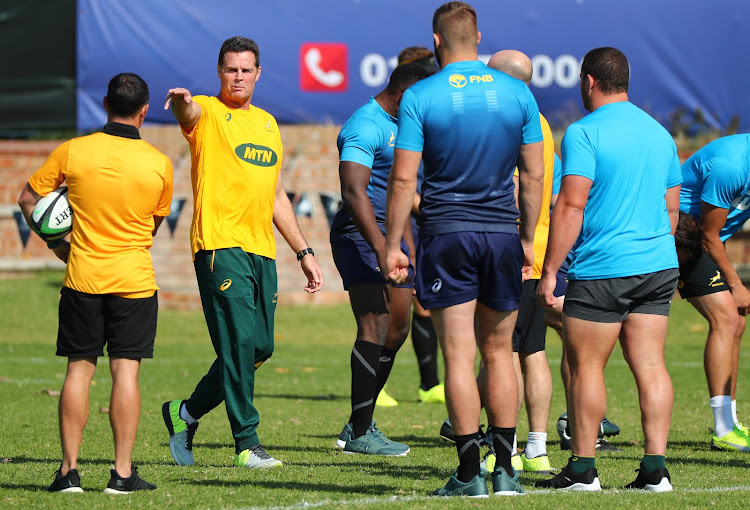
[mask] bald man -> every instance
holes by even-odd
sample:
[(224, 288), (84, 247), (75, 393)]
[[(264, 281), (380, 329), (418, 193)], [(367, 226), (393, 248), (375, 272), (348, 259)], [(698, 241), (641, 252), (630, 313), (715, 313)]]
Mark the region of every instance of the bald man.
[[(540, 119), (543, 141), (544, 176), (542, 191), (542, 202), (536, 225), (533, 248), (534, 256), (531, 278), (523, 282), (518, 316), (513, 333), (513, 361), (519, 389), (518, 412), (525, 397), (529, 429), (527, 445), (518, 462), (514, 456), (514, 467), (527, 472), (550, 473), (550, 465), (546, 450), (547, 430), (552, 392), (552, 379), (545, 351), (545, 337), (546, 333), (545, 310), (536, 297), (536, 290), (539, 280), (548, 238), (554, 166), (554, 140), (548, 121), (540, 114)], [(488, 66), (529, 84), (532, 78), (533, 68), (531, 60), (522, 52), (515, 50), (503, 50), (494, 54), (488, 62)]]
[[(464, 2), (449, 2), (436, 9), (433, 19), (433, 39), (442, 71), (408, 88), (401, 99), (394, 163), (389, 177), (386, 213), (386, 261), (384, 275), (397, 284), (408, 278), (409, 259), (397, 248), (413, 202), (420, 161), (424, 158), (425, 173), (422, 192), (416, 278), (417, 298), (430, 312), (445, 360), (445, 391), (449, 417), (452, 424), (460, 465), (445, 485), (433, 493), (439, 496), (487, 497), (487, 486), (480, 472), (479, 418), (482, 406), (474, 372), (477, 345), (485, 364), (488, 383), (486, 409), (498, 459), (491, 477), (494, 495), (513, 495), (524, 493), (510, 459), (517, 417), (517, 382), (513, 372), (512, 335), (521, 294), (522, 275), (530, 275), (532, 269), (534, 227), (540, 211), (544, 169), (542, 135), (537, 104), (527, 85), (478, 62), (477, 48), (480, 38), (475, 10)], [(519, 209), (514, 202), (513, 172), (517, 162), (519, 170)]]

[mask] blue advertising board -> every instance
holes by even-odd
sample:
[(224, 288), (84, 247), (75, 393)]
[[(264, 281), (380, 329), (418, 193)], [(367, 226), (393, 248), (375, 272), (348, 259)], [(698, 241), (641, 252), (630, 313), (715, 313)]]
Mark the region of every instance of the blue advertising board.
[[(284, 0), (257, 2), (242, 0), (165, 2), (149, 0), (78, 0), (77, 39), (77, 121), (79, 130), (99, 129), (107, 120), (101, 104), (109, 78), (120, 72), (136, 72), (148, 82), (151, 94), (150, 122), (175, 122), (170, 112), (161, 109), (168, 88), (185, 86), (194, 94), (217, 94), (217, 58), (221, 42), (237, 34), (252, 38), (260, 45), (262, 73), (252, 103), (273, 113), (280, 123), (343, 123), (356, 108), (385, 87), (398, 53), (406, 46), (420, 45), (432, 49), (432, 13), (443, 1), (425, 0)], [(479, 46), (480, 60), (501, 49), (519, 49), (531, 57), (535, 68), (531, 87), (542, 111), (553, 126), (564, 126), (584, 115), (578, 86), (580, 61), (589, 49), (611, 45), (624, 51), (631, 64), (630, 99), (669, 128), (675, 116), (697, 114), (705, 125), (723, 129), (731, 125), (750, 132), (750, 67), (747, 62), (744, 22), (750, 19), (750, 2), (727, 0), (502, 0), (475, 0), (482, 39)]]

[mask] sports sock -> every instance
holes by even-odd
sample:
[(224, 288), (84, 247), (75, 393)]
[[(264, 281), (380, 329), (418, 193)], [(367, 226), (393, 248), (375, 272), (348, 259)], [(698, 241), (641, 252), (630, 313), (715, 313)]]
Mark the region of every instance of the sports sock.
[(426, 391), (439, 384), (438, 369), (438, 345), (437, 336), (430, 316), (424, 317), (413, 313), (412, 320), (412, 328), (411, 333), (413, 345), (418, 362), (420, 374), (420, 386), (422, 390)]
[(547, 432), (529, 432), (527, 444), (525, 450), (525, 455), (527, 459), (529, 459), (541, 456), (546, 455), (546, 448)]
[(493, 440), (493, 445), (496, 457), (496, 468), (500, 467), (504, 468), (507, 474), (512, 475), (513, 471), (511, 460), (511, 456), (514, 451), (513, 446), (515, 431), (515, 427), (511, 428), (503, 428), (491, 426), (490, 425), (489, 430), (492, 434)]
[(591, 468), (595, 468), (595, 457), (586, 457), (574, 455), (570, 460), (570, 465), (571, 469), (574, 474), (580, 474), (586, 471)]
[(714, 434), (718, 437), (724, 436), (733, 430), (734, 424), (731, 407), (731, 396), (725, 395), (720, 396), (715, 396), (710, 398), (710, 405), (712, 409), (714, 420)]
[(737, 417), (736, 404), (736, 400), (732, 400), (731, 403), (731, 409), (732, 417), (734, 425), (738, 427), (739, 428), (740, 423)]
[(188, 425), (192, 425), (198, 421), (190, 415), (186, 408), (185, 404), (183, 403), (180, 408), (179, 414), (180, 418), (187, 422)]
[(356, 340), (353, 348), (350, 361), (352, 378), (351, 387), (351, 400), (352, 412), (348, 423), (352, 423), (353, 438), (357, 438), (365, 434), (371, 423), (374, 404), (377, 394), (377, 376), (382, 346), (364, 341)]
[(479, 431), (475, 433), (466, 435), (459, 435), (455, 436), (455, 442), (458, 453), (459, 461), (459, 465), (457, 474), (457, 478), (463, 483), (467, 483), (480, 473), (480, 454)]
[(665, 459), (665, 455), (659, 455), (645, 454), (641, 462), (641, 469), (646, 473), (651, 473), (656, 469), (662, 467), (662, 468), (666, 467)]
[(377, 372), (377, 386), (375, 394), (376, 398), (385, 385), (392, 369), (397, 351), (393, 351), (388, 349), (383, 348), (380, 357), (379, 366)]

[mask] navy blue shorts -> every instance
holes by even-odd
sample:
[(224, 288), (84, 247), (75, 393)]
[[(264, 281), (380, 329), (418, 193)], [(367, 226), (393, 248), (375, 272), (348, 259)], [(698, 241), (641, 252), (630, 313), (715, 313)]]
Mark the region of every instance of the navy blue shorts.
[[(353, 286), (367, 284), (387, 284), (379, 270), (375, 253), (359, 233), (353, 233), (337, 235), (332, 232), (331, 239), (331, 245), (333, 258), (338, 271), (342, 277), (344, 289), (347, 290)], [(396, 288), (414, 288), (414, 267), (409, 263), (409, 282), (398, 285), (389, 284)], [(401, 250), (408, 256), (409, 252), (406, 244), (402, 239), (401, 244)]]
[(554, 296), (557, 297), (565, 296), (567, 291), (568, 283), (567, 276), (569, 267), (569, 263), (567, 259), (566, 260), (558, 271), (556, 277), (557, 280), (556, 287), (553, 293)]
[(514, 234), (490, 232), (457, 232), (420, 238), (417, 251), (417, 268), (416, 289), (419, 302), (425, 309), (442, 308), (476, 300), (494, 310), (507, 311), (518, 309), (521, 293), (521, 271), (523, 260), (523, 252), (519, 236)]

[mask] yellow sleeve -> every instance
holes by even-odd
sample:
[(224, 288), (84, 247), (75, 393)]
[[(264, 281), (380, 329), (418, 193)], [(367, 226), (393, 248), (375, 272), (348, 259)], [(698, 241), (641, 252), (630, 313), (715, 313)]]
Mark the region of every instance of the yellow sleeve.
[(173, 167), (170, 158), (166, 158), (166, 164), (163, 177), (164, 184), (161, 196), (157, 205), (157, 209), (153, 214), (157, 216), (168, 216), (171, 211), (171, 205), (173, 190)]
[(45, 196), (58, 188), (65, 181), (67, 173), (67, 167), (69, 148), (72, 141), (68, 141), (54, 149), (45, 162), (29, 179), (29, 184), (34, 191), (41, 196)]

